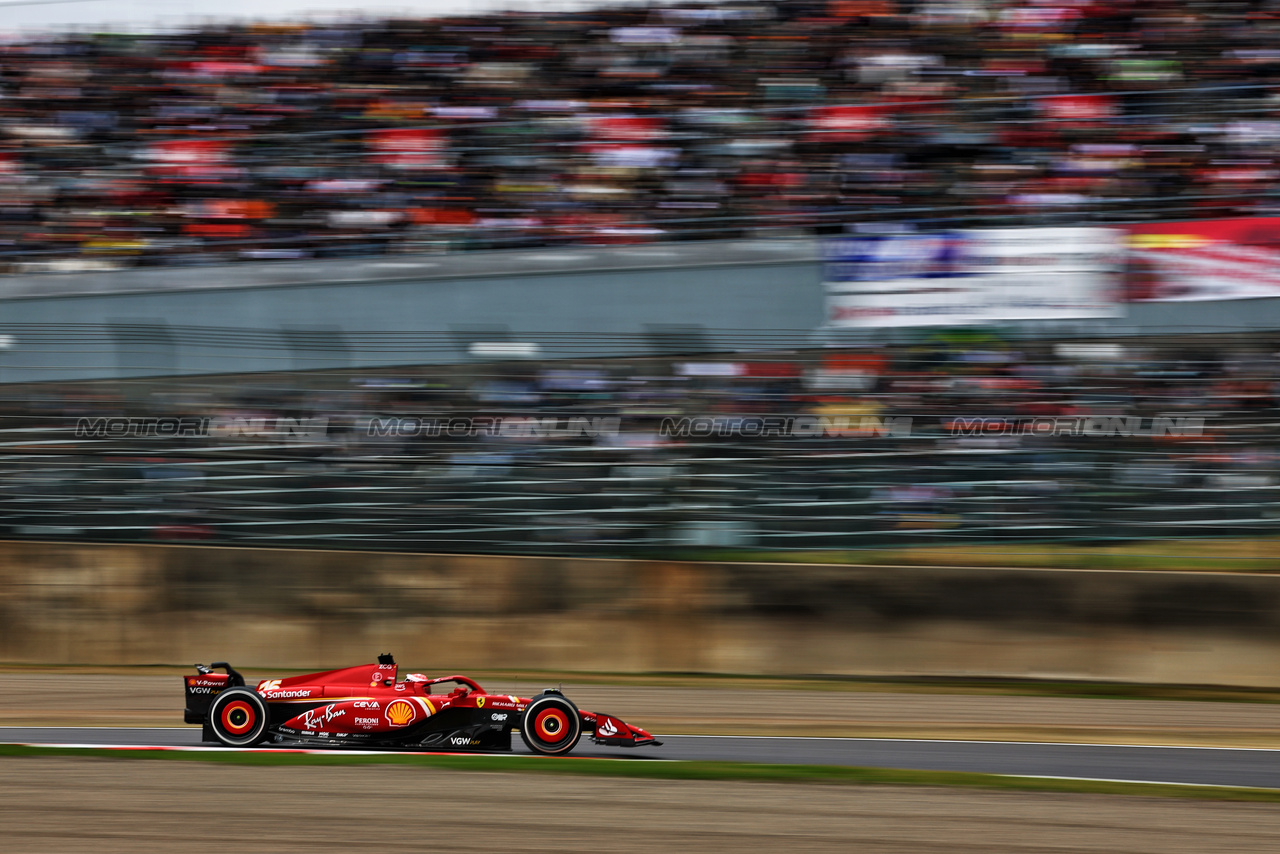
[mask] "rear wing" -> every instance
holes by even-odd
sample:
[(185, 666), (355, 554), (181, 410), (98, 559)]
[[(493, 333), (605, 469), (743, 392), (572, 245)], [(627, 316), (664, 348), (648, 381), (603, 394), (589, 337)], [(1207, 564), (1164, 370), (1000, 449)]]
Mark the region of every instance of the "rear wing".
[[(185, 699), (184, 722), (190, 724), (202, 724), (206, 722), (209, 707), (215, 697), (227, 688), (245, 685), (244, 677), (226, 662), (215, 662), (210, 665), (195, 664), (197, 675), (184, 677)], [(215, 669), (223, 669), (225, 673), (214, 673)]]

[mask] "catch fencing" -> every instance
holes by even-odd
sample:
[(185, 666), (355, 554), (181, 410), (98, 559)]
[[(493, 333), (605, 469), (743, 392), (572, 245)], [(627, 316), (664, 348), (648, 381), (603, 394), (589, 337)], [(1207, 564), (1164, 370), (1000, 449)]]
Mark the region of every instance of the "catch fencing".
[[(898, 350), (889, 364), (842, 371), (822, 353), (749, 362), (602, 361), (573, 371), (552, 365), (471, 365), (446, 375), (428, 369), (278, 377), (269, 389), (243, 379), (210, 386), (153, 380), (133, 401), (95, 399), (95, 384), (11, 391), (0, 425), (0, 526), (15, 538), (128, 541), (189, 540), (234, 544), (418, 551), (625, 556), (875, 550), (923, 545), (962, 546), (996, 543), (1119, 543), (1176, 538), (1254, 538), (1280, 534), (1280, 458), (1274, 450), (1280, 422), (1270, 385), (1250, 379), (1272, 369), (1242, 353), (1197, 365), (1149, 356), (1133, 365), (1081, 364), (1019, 352), (1020, 365), (990, 363), (1007, 349), (967, 346), (910, 366), (911, 348)], [(1035, 415), (1049, 405), (1110, 414)]]

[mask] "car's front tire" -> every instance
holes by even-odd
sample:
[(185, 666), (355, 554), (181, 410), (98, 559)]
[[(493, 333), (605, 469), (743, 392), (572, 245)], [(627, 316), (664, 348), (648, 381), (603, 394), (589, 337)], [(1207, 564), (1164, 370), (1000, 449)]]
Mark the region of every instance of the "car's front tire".
[(544, 693), (529, 704), (521, 719), (521, 738), (532, 752), (547, 755), (563, 755), (569, 753), (577, 744), (582, 734), (581, 718), (575, 705), (561, 695), (554, 693)]
[(245, 687), (235, 687), (223, 691), (214, 700), (209, 709), (208, 716), (210, 727), (218, 741), (228, 747), (249, 747), (266, 739), (269, 714), (266, 703), (255, 690)]

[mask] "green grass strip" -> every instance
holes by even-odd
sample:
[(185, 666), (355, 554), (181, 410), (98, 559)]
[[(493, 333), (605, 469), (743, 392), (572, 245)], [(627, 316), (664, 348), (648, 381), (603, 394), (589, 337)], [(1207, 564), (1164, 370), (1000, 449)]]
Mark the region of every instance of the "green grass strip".
[(641, 757), (613, 759), (478, 755), (474, 756), (325, 753), (276, 753), (232, 750), (188, 751), (135, 749), (67, 748), (0, 744), (0, 757), (69, 757), (123, 760), (165, 760), (255, 766), (342, 766), (397, 765), (432, 769), (489, 772), (516, 772), (644, 779), (951, 787), (1012, 791), (1097, 794), (1225, 801), (1280, 803), (1280, 789), (1058, 779), (979, 773), (817, 765), (760, 764), (719, 761), (645, 760)]

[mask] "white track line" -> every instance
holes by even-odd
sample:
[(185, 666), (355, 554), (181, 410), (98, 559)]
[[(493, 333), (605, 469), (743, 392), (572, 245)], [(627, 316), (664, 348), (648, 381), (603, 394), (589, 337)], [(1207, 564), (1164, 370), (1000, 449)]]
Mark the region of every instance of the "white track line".
[(1269, 787), (1211, 783), (1193, 783), (1168, 781), (1143, 780), (1045, 775), (1020, 775), (1000, 774), (995, 776), (1011, 778), (1090, 782), (1136, 784), (1141, 785), (1176, 786), (1273, 791), (1278, 791)]
[[(655, 738), (785, 741), (826, 741), (876, 743), (992, 745), (1117, 748), (1136, 749), (1189, 750), (1269, 753), (1280, 752), (1280, 748), (1244, 747), (1201, 745), (1111, 743), (1081, 742), (981, 740), (909, 738), (790, 736), (687, 734), (655, 734)], [(168, 727), (76, 726), (65, 727), (0, 725), (0, 730), (128, 730), (146, 731), (158, 729), (180, 731), (195, 728), (178, 726)], [(153, 747), (159, 749), (165, 746), (135, 745), (115, 745), (119, 747)], [(173, 746), (176, 750), (182, 746)], [(14, 744), (18, 742), (1, 742)], [(472, 755), (460, 753), (456, 755)]]
[(1260, 752), (1280, 752), (1280, 748), (1147, 744), (1035, 741), (966, 740), (954, 739), (896, 738), (787, 736), (714, 735), (692, 734), (657, 734), (655, 738), (695, 738), (714, 739), (797, 740), (884, 743), (958, 744), (971, 745), (997, 745), (1128, 748)]
[[(485, 756), (494, 754), (435, 751), (398, 751), (321, 748), (230, 748), (219, 746), (158, 746), (90, 743), (51, 743), (30, 742), (26, 743), (7, 743), (17, 746), (53, 749), (93, 749), (123, 751), (209, 752), (218, 752), (234, 755), (241, 753), (330, 755), (388, 756), (395, 755), (413, 756), (436, 755), (459, 756)], [(533, 756), (530, 754), (516, 754), (512, 756)]]
[[(81, 749), (128, 752), (164, 751), (169, 752), (210, 752), (234, 755), (245, 753), (272, 754), (295, 754), (337, 756), (446, 756), (480, 758), (511, 757), (526, 759), (547, 758), (529, 753), (459, 752), (418, 750), (410, 751), (370, 750), (349, 749), (340, 747), (306, 748), (261, 747), (231, 748), (220, 746), (159, 746), (85, 743), (1, 742), (0, 746), (6, 745), (48, 749)], [(605, 761), (620, 761), (622, 757), (577, 756), (572, 758)], [(669, 762), (671, 760), (634, 758), (628, 756), (625, 761)]]

